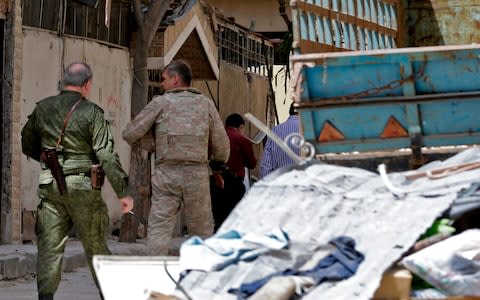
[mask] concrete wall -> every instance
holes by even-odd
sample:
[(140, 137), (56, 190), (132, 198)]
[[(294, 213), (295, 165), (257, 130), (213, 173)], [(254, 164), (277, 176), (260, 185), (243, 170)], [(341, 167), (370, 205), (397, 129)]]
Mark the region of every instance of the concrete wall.
[[(235, 18), (235, 22), (249, 28), (252, 20), (255, 20), (255, 32), (281, 32), (288, 31), (284, 21), (279, 14), (279, 7), (278, 0), (244, 0), (240, 1), (224, 0), (207, 0), (207, 2), (224, 11), (225, 16), (227, 17), (231, 16)], [(290, 9), (288, 6), (287, 11), (290, 15)], [(287, 7), (290, 1), (286, 1)]]
[[(220, 116), (224, 122), (227, 116), (233, 113), (238, 113), (243, 115), (247, 112), (251, 113), (261, 121), (266, 124), (266, 116), (268, 81), (265, 77), (252, 73), (247, 72), (240, 67), (223, 61), (220, 62), (220, 81), (194, 81), (193, 86), (201, 91), (206, 95), (212, 98), (218, 105)], [(252, 138), (256, 135), (258, 129), (246, 121), (245, 135)], [(254, 145), (254, 152), (259, 162), (262, 151), (262, 144)], [(258, 176), (259, 172), (258, 167), (252, 171), (252, 175)], [(210, 92), (207, 87), (207, 83), (210, 88)]]
[[(63, 67), (74, 61), (86, 62), (92, 67), (94, 76), (90, 99), (105, 110), (105, 118), (109, 121), (115, 141), (115, 146), (120, 156), (122, 164), (128, 173), (130, 148), (121, 137), (121, 132), (130, 118), (131, 80), (132, 74), (129, 51), (125, 49), (113, 48), (91, 41), (66, 37), (60, 38), (56, 35), (42, 30), (27, 28), (23, 29), (23, 76), (21, 80), (21, 100), (20, 108), (21, 122), (19, 130), (24, 125), (36, 102), (44, 97), (58, 93), (58, 83), (61, 79)], [(21, 185), (20, 200), (25, 210), (35, 210), (38, 200), (36, 193), (38, 178), (39, 164), (26, 158), (22, 154), (20, 166), (22, 180)], [(108, 183), (102, 191), (109, 208), (111, 217), (116, 219), (120, 214), (118, 201), (110, 185)], [(20, 131), (13, 135), (20, 139)]]
[(21, 63), (23, 56), (21, 49), (23, 48), (22, 29), (22, 13), (20, 1), (8, 1), (9, 6), (5, 32), (5, 41), (4, 46), (5, 52), (3, 82), (2, 90), (4, 103), (2, 112), (3, 116), (3, 127), (4, 129), (2, 143), (2, 183), (0, 227), (0, 241), (3, 243), (17, 243), (22, 241), (21, 231), (22, 223), (21, 225), (22, 206), (19, 200), (19, 196), (21, 189), (20, 155), (21, 149), (20, 143), (18, 138), (20, 125), (20, 105), (21, 99), (20, 95), (21, 87), (20, 83), (22, 76), (22, 67)]

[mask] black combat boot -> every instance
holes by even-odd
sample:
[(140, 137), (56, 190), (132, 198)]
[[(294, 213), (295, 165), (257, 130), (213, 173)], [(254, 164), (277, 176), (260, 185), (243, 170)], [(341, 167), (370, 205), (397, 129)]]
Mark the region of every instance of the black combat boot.
[(54, 298), (53, 299), (53, 294), (39, 294), (39, 300), (53, 300)]

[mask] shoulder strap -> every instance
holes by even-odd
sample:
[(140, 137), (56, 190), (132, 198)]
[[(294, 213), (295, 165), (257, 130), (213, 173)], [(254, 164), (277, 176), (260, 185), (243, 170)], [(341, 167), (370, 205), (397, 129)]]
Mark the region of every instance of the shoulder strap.
[(83, 100), (83, 96), (81, 96), (72, 106), (66, 116), (64, 120), (63, 128), (62, 129), (59, 137), (57, 140), (56, 144), (56, 148), (58, 149), (62, 141), (64, 134), (64, 132), (68, 123), (68, 122), (79, 103)]

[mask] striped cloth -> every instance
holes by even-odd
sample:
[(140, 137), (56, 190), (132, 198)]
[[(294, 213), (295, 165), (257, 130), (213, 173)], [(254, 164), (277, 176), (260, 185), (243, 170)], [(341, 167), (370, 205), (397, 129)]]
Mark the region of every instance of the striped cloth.
[[(265, 146), (263, 155), (261, 160), (260, 171), (260, 175), (262, 178), (264, 177), (278, 168), (294, 164), (294, 161), (277, 145), (269, 138), (268, 138)], [(271, 130), (283, 140), (288, 135), (295, 132), (299, 133), (299, 119), (297, 115), (291, 115), (286, 121), (278, 125)], [(298, 148), (292, 147), (290, 144), (289, 146), (298, 156), (300, 151)]]

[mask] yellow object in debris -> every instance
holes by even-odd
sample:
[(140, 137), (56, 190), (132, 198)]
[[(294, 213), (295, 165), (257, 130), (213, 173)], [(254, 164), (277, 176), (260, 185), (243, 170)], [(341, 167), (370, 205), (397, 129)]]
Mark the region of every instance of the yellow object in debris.
[(410, 299), (411, 283), (412, 279), (412, 275), (409, 270), (405, 269), (393, 268), (394, 269), (387, 270), (384, 274), (379, 287), (375, 293), (373, 299), (376, 300), (406, 300)]

